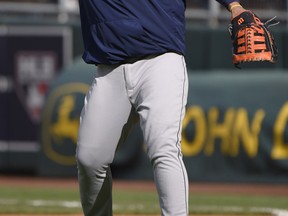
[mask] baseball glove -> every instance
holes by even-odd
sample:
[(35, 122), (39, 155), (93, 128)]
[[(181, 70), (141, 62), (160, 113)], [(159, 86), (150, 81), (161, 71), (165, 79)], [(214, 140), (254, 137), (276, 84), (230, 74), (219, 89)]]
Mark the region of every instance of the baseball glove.
[(266, 61), (276, 63), (278, 50), (273, 37), (269, 29), (270, 26), (278, 24), (279, 23), (269, 24), (277, 17), (275, 17), (264, 23), (251, 11), (245, 11), (236, 17), (232, 19), (232, 20), (228, 28), (229, 30), (233, 45), (233, 51), (232, 49), (233, 57), (233, 62), (236, 67), (241, 63), (248, 62)]

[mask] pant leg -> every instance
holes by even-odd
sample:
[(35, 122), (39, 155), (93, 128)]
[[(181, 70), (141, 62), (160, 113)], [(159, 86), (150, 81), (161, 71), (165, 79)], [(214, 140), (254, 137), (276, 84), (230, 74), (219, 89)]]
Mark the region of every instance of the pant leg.
[(78, 177), (80, 189), (81, 201), (85, 216), (112, 216), (112, 179), (109, 165), (112, 163), (117, 145), (122, 132), (122, 128), (127, 122), (131, 109), (131, 105), (126, 92), (123, 70), (121, 66), (118, 67), (100, 66), (97, 71), (96, 76), (85, 99), (85, 103), (81, 114), (78, 141), (76, 157), (78, 168)]
[(130, 68), (126, 70), (127, 75), (135, 85), (129, 88), (133, 104), (140, 116), (140, 124), (143, 131), (144, 141), (147, 146), (147, 152), (153, 166), (156, 185), (159, 196), (162, 215), (167, 216), (188, 216), (188, 180), (186, 170), (183, 163), (180, 143), (181, 139), (182, 121), (184, 117), (188, 88), (187, 72), (183, 56), (171, 53), (168, 53), (152, 59), (140, 61), (133, 64)]

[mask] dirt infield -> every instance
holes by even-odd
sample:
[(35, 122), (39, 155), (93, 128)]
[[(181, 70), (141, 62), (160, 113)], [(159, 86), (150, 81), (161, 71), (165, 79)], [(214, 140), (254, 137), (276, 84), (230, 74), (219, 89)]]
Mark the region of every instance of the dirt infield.
[[(199, 193), (218, 193), (233, 194), (256, 195), (267, 195), (288, 196), (288, 184), (249, 184), (227, 183), (190, 183), (190, 192)], [(4, 176), (0, 176), (0, 185), (5, 186), (15, 186), (38, 187), (49, 187), (72, 188), (78, 188), (78, 183), (76, 178), (54, 178), (32, 177), (26, 177)], [(141, 191), (156, 190), (153, 182), (149, 181), (122, 181), (116, 180), (112, 183), (114, 188), (125, 189), (133, 189)]]
[[(73, 215), (69, 214), (63, 215), (58, 215), (54, 214), (52, 215), (44, 214), (46, 215), (41, 215), (33, 214), (33, 216), (84, 216), (82, 215)], [(161, 216), (159, 215), (141, 215), (137, 214), (138, 215), (132, 215), (128, 214), (130, 215), (114, 215), (117, 216)], [(200, 214), (202, 215), (197, 214), (193, 214), (193, 216), (224, 216), (222, 215), (216, 215), (208, 214), (210, 215)], [(22, 215), (24, 214), (18, 215), (11, 215), (13, 214), (9, 215), (11, 214), (8, 215), (0, 214), (2, 216), (32, 216), (30, 215)], [(229, 215), (225, 214), (225, 216), (239, 216), (239, 214), (237, 215)], [(267, 214), (263, 215), (265, 214), (261, 215), (257, 214), (257, 216), (268, 216)]]

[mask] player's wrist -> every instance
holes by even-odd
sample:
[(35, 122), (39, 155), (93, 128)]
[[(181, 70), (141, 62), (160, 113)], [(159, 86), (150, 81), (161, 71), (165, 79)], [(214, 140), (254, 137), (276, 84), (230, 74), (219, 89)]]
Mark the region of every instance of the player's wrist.
[(236, 9), (239, 8), (237, 9), (242, 8), (243, 8), (239, 2), (232, 2), (230, 5), (229, 3), (228, 10), (231, 12)]
[(231, 13), (231, 15), (232, 19), (237, 16), (241, 14), (241, 13), (245, 11), (245, 10), (239, 2), (234, 2), (230, 4), (229, 3), (228, 9)]

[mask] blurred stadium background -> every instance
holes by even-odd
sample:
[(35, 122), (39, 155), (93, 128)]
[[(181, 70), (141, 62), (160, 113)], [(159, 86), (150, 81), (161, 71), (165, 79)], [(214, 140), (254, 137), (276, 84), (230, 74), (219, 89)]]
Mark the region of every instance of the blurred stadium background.
[[(279, 61), (273, 65), (266, 63), (244, 65), (242, 70), (236, 70), (231, 62), (231, 43), (227, 29), (230, 19), (229, 13), (214, 0), (187, 0), (186, 16), (187, 20), (187, 50), (186, 59), (189, 72), (190, 89), (186, 115), (184, 123), (183, 142), (184, 159), (187, 166), (190, 181), (227, 182), (257, 182), (288, 183), (288, 177), (288, 54), (288, 0), (241, 0), (244, 6), (255, 11), (264, 21), (276, 16), (281, 23), (273, 29), (279, 50)], [(9, 174), (39, 176), (76, 176), (75, 155), (78, 120), (85, 93), (96, 69), (92, 66), (86, 65), (81, 61), (82, 43), (77, 0), (0, 0), (0, 173), (4, 175)], [(119, 147), (112, 167), (115, 178), (122, 179), (152, 179), (152, 171), (146, 156), (139, 127), (136, 126), (127, 141)]]

